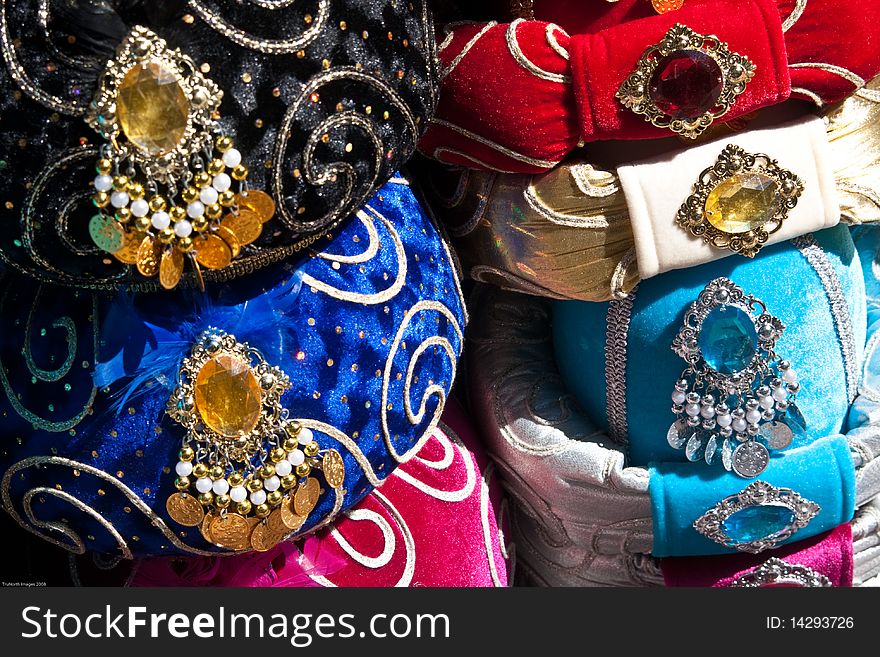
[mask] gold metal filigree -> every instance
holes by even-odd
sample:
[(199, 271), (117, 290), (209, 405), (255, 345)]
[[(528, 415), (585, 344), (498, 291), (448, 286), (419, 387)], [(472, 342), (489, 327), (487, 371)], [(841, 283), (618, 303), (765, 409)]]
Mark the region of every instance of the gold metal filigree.
[[(727, 113), (754, 75), (756, 67), (748, 58), (729, 50), (728, 46), (713, 35), (701, 35), (682, 24), (675, 24), (666, 34), (661, 42), (645, 50), (636, 67), (619, 88), (616, 97), (623, 105), (655, 126), (669, 129), (688, 138), (695, 138), (717, 119)], [(696, 117), (676, 119), (662, 111), (651, 97), (649, 86), (652, 77), (661, 59), (677, 51), (693, 51), (705, 54), (717, 63), (722, 73), (722, 89), (715, 105), (707, 111)]]

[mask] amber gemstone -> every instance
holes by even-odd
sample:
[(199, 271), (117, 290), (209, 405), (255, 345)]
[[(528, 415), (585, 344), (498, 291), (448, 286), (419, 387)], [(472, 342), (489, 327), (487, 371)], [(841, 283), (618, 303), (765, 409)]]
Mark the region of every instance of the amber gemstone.
[(714, 59), (701, 51), (693, 50), (679, 50), (671, 53), (660, 59), (650, 79), (649, 92), (652, 100), (659, 110), (675, 119), (695, 119), (715, 107), (723, 89), (723, 75), (720, 67)]
[(778, 206), (777, 197), (777, 183), (772, 177), (756, 172), (744, 172), (732, 176), (722, 181), (708, 195), (704, 208), (706, 220), (715, 227), (727, 233), (743, 233), (765, 225), (775, 214)]
[(201, 418), (210, 429), (225, 437), (234, 437), (252, 432), (260, 418), (262, 403), (261, 392), (256, 378), (247, 363), (238, 357), (228, 354), (221, 354), (209, 360), (200, 370), (195, 381), (195, 397), (196, 407)]
[(174, 149), (184, 136), (189, 116), (189, 103), (173, 71), (159, 61), (147, 61), (135, 65), (127, 72), (118, 88), (117, 111), (121, 128), (126, 137), (139, 149), (156, 157)]

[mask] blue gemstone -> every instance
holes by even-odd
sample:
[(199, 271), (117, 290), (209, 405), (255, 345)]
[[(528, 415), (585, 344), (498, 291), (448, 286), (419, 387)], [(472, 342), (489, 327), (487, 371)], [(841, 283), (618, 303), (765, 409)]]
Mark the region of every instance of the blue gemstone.
[(753, 360), (758, 345), (757, 334), (753, 320), (744, 310), (734, 306), (719, 306), (710, 311), (702, 323), (698, 340), (698, 346), (707, 365), (719, 373), (730, 375), (745, 369)]
[(791, 404), (788, 408), (786, 415), (781, 419), (792, 431), (796, 435), (801, 436), (805, 435), (807, 422), (801, 411), (795, 404)]
[(795, 513), (789, 508), (782, 505), (769, 504), (749, 507), (734, 513), (722, 523), (723, 530), (732, 541), (738, 544), (747, 543), (771, 537), (795, 522)]

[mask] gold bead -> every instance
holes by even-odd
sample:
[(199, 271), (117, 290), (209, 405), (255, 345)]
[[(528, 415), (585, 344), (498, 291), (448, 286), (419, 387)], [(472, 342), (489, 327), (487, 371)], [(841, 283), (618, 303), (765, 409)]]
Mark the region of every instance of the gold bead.
[(131, 220), (132, 214), (130, 208), (118, 208), (115, 215), (117, 221), (122, 223), (126, 223)]
[(106, 192), (98, 192), (93, 196), (92, 200), (94, 205), (99, 208), (104, 208), (108, 206), (110, 202), (110, 194)]
[(313, 457), (317, 455), (320, 449), (318, 443), (313, 441), (304, 446), (303, 451), (307, 457)]
[(220, 494), (215, 499), (215, 504), (218, 508), (223, 509), (228, 507), (231, 503), (231, 499), (228, 494)]
[(285, 426), (285, 429), (288, 434), (294, 438), (298, 436), (301, 430), (301, 426), (299, 422), (295, 421), (292, 421)]
[(275, 507), (279, 505), (283, 498), (283, 494), (278, 489), (267, 494), (267, 502), (271, 507)]
[(246, 484), (246, 488), (251, 492), (255, 492), (261, 490), (263, 486), (262, 481), (258, 479), (255, 478), (248, 480)]
[(206, 476), (208, 472), (208, 468), (204, 463), (199, 463), (194, 466), (193, 471), (193, 475), (198, 478), (202, 478)]
[(311, 466), (307, 463), (302, 463), (296, 467), (296, 474), (300, 477), (304, 477), (309, 475), (311, 471)]
[(283, 448), (288, 452), (292, 451), (297, 448), (298, 442), (295, 438), (286, 438), (283, 443)]
[(246, 500), (238, 503), (237, 508), (238, 513), (245, 516), (249, 514), (252, 509), (252, 505), (250, 501)]
[(179, 453), (180, 460), (187, 462), (191, 462), (195, 456), (195, 452), (192, 448), (187, 446), (182, 448)]
[(286, 458), (286, 453), (284, 449), (276, 448), (271, 451), (270, 458), (274, 463), (278, 463)]
[(181, 194), (181, 198), (187, 203), (191, 203), (199, 198), (199, 193), (197, 189), (193, 187), (188, 187), (183, 190)]
[(210, 176), (215, 176), (221, 173), (225, 170), (225, 166), (221, 159), (215, 159), (210, 162), (207, 167), (207, 171)]
[(176, 478), (175, 483), (176, 488), (180, 491), (186, 491), (189, 487), (191, 482), (189, 478), (185, 476), (180, 477)]
[(130, 182), (128, 177), (120, 175), (113, 178), (113, 186), (116, 191), (127, 191)]
[(208, 228), (209, 224), (208, 218), (204, 216), (200, 216), (192, 220), (191, 224), (193, 228), (196, 232), (204, 232)]
[(241, 181), (246, 179), (248, 176), (248, 168), (245, 166), (240, 164), (233, 168), (231, 175), (233, 179)]
[(194, 179), (194, 185), (198, 188), (204, 188), (210, 185), (212, 181), (212, 177), (208, 173), (204, 171), (197, 174)]
[(194, 247), (194, 243), (191, 237), (182, 237), (177, 240), (176, 246), (179, 250), (185, 253), (192, 251)]
[(151, 224), (150, 217), (137, 217), (134, 223), (136, 230), (143, 232), (147, 231)]
[(255, 507), (255, 515), (259, 518), (264, 518), (270, 514), (271, 510), (268, 504), (263, 503)]
[(228, 482), (231, 487), (235, 487), (243, 485), (244, 478), (241, 474), (236, 472), (232, 474), (228, 477)]
[(226, 136), (220, 136), (216, 141), (216, 146), (217, 150), (221, 152), (225, 152), (229, 150), (233, 145), (233, 141), (230, 137)]
[(217, 202), (213, 204), (209, 205), (205, 208), (205, 215), (210, 219), (217, 219), (222, 215), (223, 209)]
[(186, 211), (183, 207), (179, 206), (174, 206), (169, 210), (169, 214), (172, 220), (175, 222), (179, 221), (186, 217)]
[(158, 212), (163, 211), (167, 208), (167, 203), (165, 199), (161, 196), (153, 196), (149, 201), (148, 205), (152, 212)]
[(264, 479), (269, 478), (275, 475), (275, 466), (268, 464), (263, 466), (260, 470), (260, 474)]
[(136, 183), (129, 186), (129, 193), (130, 197), (134, 200), (142, 199), (145, 194), (145, 189), (140, 183)]
[(213, 503), (214, 499), (213, 493), (209, 492), (199, 494), (198, 498), (199, 502), (205, 506), (209, 506)]
[(281, 478), (281, 484), (284, 489), (289, 489), (295, 486), (297, 482), (296, 476), (292, 474), (285, 476)]
[(113, 164), (111, 160), (106, 158), (103, 158), (98, 161), (96, 168), (97, 172), (104, 175), (108, 174), (112, 170)]
[(235, 201), (235, 193), (230, 190), (226, 190), (219, 195), (219, 202), (221, 206), (226, 207), (230, 207), (234, 205)]
[(163, 244), (169, 244), (175, 240), (175, 234), (172, 228), (166, 228), (161, 230), (158, 234), (158, 240)]

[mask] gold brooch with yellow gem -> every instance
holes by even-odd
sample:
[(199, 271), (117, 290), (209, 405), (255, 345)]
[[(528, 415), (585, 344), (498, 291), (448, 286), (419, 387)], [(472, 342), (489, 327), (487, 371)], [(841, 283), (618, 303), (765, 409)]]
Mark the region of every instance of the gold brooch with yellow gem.
[(345, 473), (342, 457), (335, 449), (321, 450), (310, 430), (291, 419), (280, 398), (292, 385), (283, 371), (268, 364), (259, 352), (229, 334), (211, 328), (200, 337), (181, 366), (176, 387), (168, 403), (167, 414), (187, 430), (175, 469), (177, 491), (166, 502), (166, 511), (175, 522), (185, 526), (198, 526), (207, 541), (230, 550), (268, 550), (303, 525), (316, 505), (322, 489), (314, 474), (319, 469), (330, 488), (341, 488)]
[(781, 228), (790, 210), (796, 206), (804, 188), (803, 181), (793, 173), (779, 166), (778, 162), (763, 154), (752, 154), (732, 144), (725, 147), (714, 165), (704, 170), (694, 187), (694, 192), (682, 205), (677, 213), (676, 222), (695, 236), (718, 248), (730, 250), (748, 257), (754, 257), (773, 234)]
[(265, 192), (248, 189), (248, 171), (231, 137), (223, 133), (217, 120), (223, 93), (180, 49), (169, 50), (165, 41), (148, 29), (138, 26), (125, 38), (100, 78), (99, 87), (85, 120), (106, 140), (97, 163), (92, 201), (99, 211), (90, 221), (89, 232), (96, 245), (126, 264), (133, 265), (146, 277), (159, 276), (159, 283), (168, 290), (177, 286), (188, 257), (201, 284), (200, 267), (223, 269), (262, 233), (262, 224), (274, 216), (275, 204)]
[(713, 121), (727, 113), (754, 75), (756, 67), (748, 58), (732, 51), (714, 35), (702, 35), (682, 24), (675, 24), (658, 44), (651, 46), (644, 51), (635, 69), (620, 86), (615, 96), (623, 105), (655, 126), (669, 129), (687, 138), (693, 139), (700, 135)]

